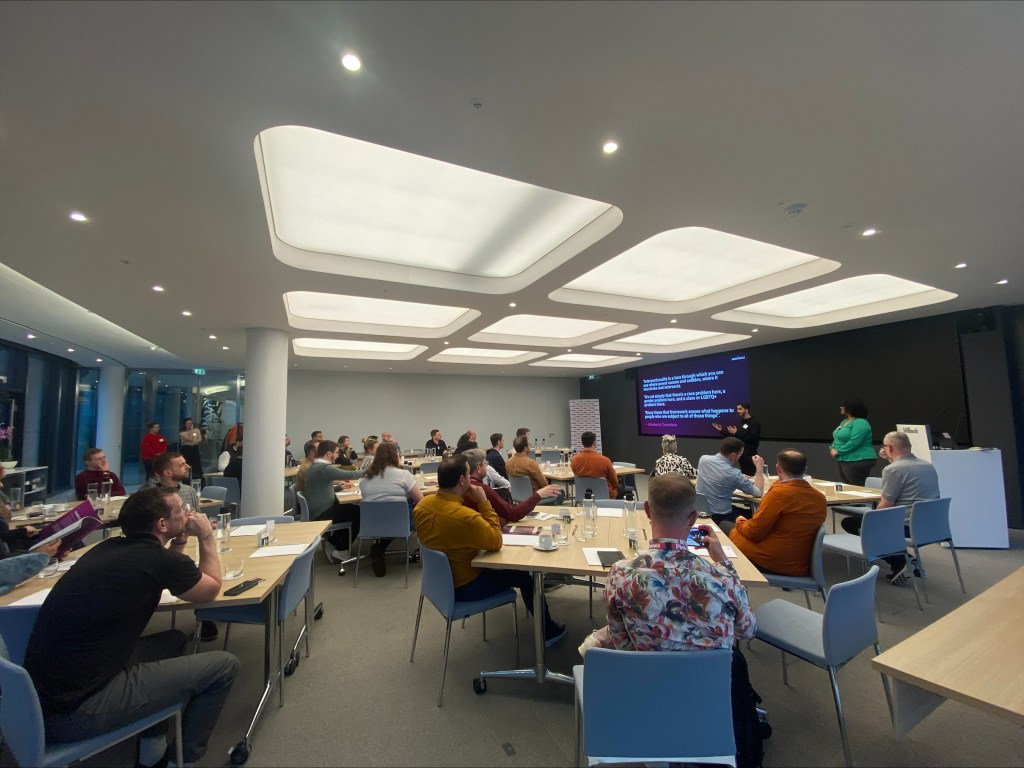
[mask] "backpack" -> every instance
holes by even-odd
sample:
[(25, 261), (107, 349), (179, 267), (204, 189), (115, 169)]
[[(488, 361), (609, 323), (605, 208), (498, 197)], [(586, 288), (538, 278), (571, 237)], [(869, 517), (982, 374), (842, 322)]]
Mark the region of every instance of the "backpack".
[(731, 682), (732, 712), (736, 750), (737, 768), (761, 768), (764, 754), (763, 741), (771, 735), (771, 729), (765, 713), (763, 722), (757, 706), (762, 700), (750, 683), (747, 662), (738, 647), (734, 647), (732, 659), (732, 677)]

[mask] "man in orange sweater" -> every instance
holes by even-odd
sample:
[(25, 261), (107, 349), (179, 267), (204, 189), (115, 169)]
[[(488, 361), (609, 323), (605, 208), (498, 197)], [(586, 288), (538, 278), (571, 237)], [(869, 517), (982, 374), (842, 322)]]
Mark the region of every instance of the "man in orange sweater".
[(791, 449), (780, 452), (777, 456), (778, 479), (764, 495), (752, 519), (739, 516), (729, 535), (730, 540), (759, 568), (773, 573), (794, 576), (810, 576), (810, 560), (816, 534), (826, 516), (826, 501), (824, 496), (803, 479), (807, 461), (802, 453)]
[(593, 431), (585, 431), (580, 436), (582, 450), (572, 458), (570, 465), (575, 476), (592, 478), (604, 477), (607, 483), (609, 498), (614, 499), (618, 498), (624, 490), (610, 459), (599, 452), (595, 449), (596, 435)]

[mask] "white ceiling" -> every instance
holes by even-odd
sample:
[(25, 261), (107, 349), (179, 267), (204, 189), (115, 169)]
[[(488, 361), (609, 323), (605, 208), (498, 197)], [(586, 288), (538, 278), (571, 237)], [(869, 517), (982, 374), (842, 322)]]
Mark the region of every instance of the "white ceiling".
[[(94, 366), (95, 356), (135, 366), (242, 368), (247, 326), (287, 329), (292, 339), (312, 334), (287, 326), (283, 292), (313, 291), (468, 307), (482, 314), (447, 338), (452, 347), (474, 347), (467, 339), (512, 312), (610, 321), (638, 326), (628, 336), (670, 326), (664, 314), (553, 303), (548, 294), (654, 234), (682, 227), (708, 227), (842, 263), (838, 271), (678, 317), (678, 328), (747, 335), (750, 326), (712, 319), (712, 315), (797, 290), (862, 274), (885, 273), (959, 294), (955, 301), (805, 330), (762, 327), (751, 339), (708, 350), (642, 357), (645, 363), (990, 305), (1024, 302), (1024, 3), (642, 3), (345, 2), (117, 3), (4, 2), (0, 12), (0, 262), (130, 334), (87, 327), (80, 311), (0, 280), (0, 336), (29, 346), (28, 329), (53, 337), (50, 345), (88, 348), (80, 363)], [(277, 125), (308, 126), (617, 206), (625, 217), (618, 229), (515, 294), (487, 295), (306, 271), (287, 266), (273, 257), (253, 149), (258, 132)], [(580, 376), (587, 370), (428, 362), (445, 347), (442, 339), (416, 339), (428, 350), (410, 362), (290, 356), (297, 369)], [(338, 65), (342, 49), (358, 50), (365, 68), (354, 77)], [(350, 333), (343, 338), (406, 343), (408, 338)], [(608, 137), (621, 144), (615, 156), (600, 152)], [(558, 355), (565, 350), (515, 345), (516, 349)], [(91, 217), (85, 225), (67, 219), (73, 209)], [(798, 218), (783, 213), (793, 203), (807, 204)], [(859, 236), (869, 225), (882, 230), (874, 239)], [(599, 341), (572, 350), (593, 355)]]

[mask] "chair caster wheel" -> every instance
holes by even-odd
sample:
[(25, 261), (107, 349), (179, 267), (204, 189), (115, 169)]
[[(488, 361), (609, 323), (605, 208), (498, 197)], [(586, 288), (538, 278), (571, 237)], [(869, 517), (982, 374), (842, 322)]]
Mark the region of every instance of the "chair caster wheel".
[(346, 569), (343, 566), (339, 568), (338, 576), (345, 576), (346, 574)]
[(284, 668), (284, 672), (285, 676), (291, 676), (297, 668), (300, 662), (300, 658), (298, 654), (293, 651), (289, 658), (289, 659)]
[(477, 678), (473, 680), (473, 690), (477, 695), (481, 695), (485, 693), (487, 689), (487, 684), (485, 679), (481, 678)]
[(414, 552), (409, 557), (409, 563), (416, 563), (420, 562), (420, 552)]
[(315, 609), (313, 617), (315, 621), (322, 619), (324, 612), (324, 607), (322, 603), (317, 605)]
[(247, 761), (250, 754), (250, 748), (243, 740), (229, 750), (230, 761), (232, 765), (244, 765)]

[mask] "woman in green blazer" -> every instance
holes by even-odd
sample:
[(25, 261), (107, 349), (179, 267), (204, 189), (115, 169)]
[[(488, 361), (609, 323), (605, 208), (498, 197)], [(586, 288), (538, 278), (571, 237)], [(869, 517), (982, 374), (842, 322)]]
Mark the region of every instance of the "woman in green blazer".
[(840, 412), (844, 419), (833, 432), (833, 441), (829, 448), (830, 455), (836, 460), (840, 478), (845, 483), (862, 486), (874, 467), (878, 457), (872, 445), (872, 428), (867, 420), (868, 410), (864, 402), (858, 399), (847, 399), (840, 405)]

